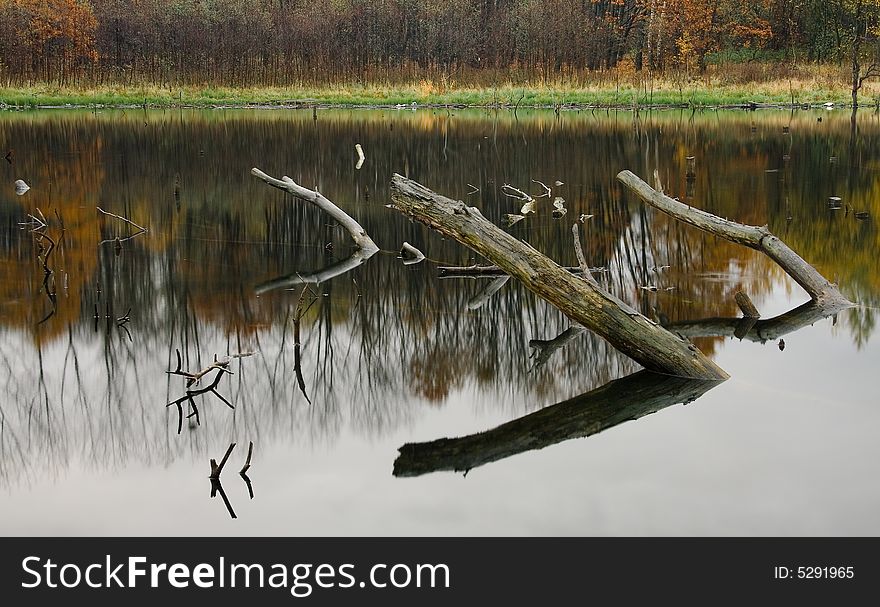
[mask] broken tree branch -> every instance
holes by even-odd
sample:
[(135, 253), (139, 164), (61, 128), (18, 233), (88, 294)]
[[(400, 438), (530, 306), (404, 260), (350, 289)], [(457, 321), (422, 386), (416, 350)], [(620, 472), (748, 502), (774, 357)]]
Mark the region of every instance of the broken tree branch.
[(362, 264), (380, 250), (360, 224), (352, 217), (316, 190), (310, 190), (297, 184), (290, 178), (286, 176), (279, 180), (268, 175), (256, 168), (252, 168), (251, 173), (268, 184), (285, 191), (302, 200), (312, 203), (327, 213), (349, 232), (358, 249), (348, 258), (317, 271), (306, 273), (295, 272), (260, 284), (254, 289), (259, 294), (278, 289), (289, 288), (301, 284), (319, 284), (343, 274)]
[(245, 476), (250, 467), (253, 450), (253, 441), (249, 441), (248, 453), (247, 454), (246, 461), (239, 473), (241, 476)]
[(585, 280), (598, 287), (598, 283), (592, 275), (584, 254), (580, 241), (578, 224), (575, 222), (572, 226), (572, 231), (574, 246), (577, 258), (580, 265), (582, 275)]
[[(175, 370), (166, 372), (167, 374), (181, 376), (187, 379), (187, 388), (183, 396), (166, 404), (166, 408), (175, 405), (179, 416), (178, 425), (178, 435), (182, 430), (184, 414), (182, 405), (184, 401), (188, 401), (193, 411), (185, 417), (190, 418), (194, 417), (197, 425), (200, 425), (200, 417), (198, 408), (193, 397), (209, 392), (213, 393), (230, 408), (234, 410), (235, 406), (219, 393), (216, 389), (224, 373), (233, 374), (228, 368), (231, 358), (220, 361), (215, 357), (213, 363), (208, 367), (199, 372), (193, 373), (182, 370), (182, 362), (180, 352), (176, 348), (177, 366)], [(217, 374), (208, 386), (194, 390), (188, 389), (193, 385), (199, 383), (204, 376), (216, 369)], [(250, 353), (241, 353), (232, 357), (250, 356)]]
[(236, 444), (237, 443), (232, 442), (229, 446), (226, 452), (219, 465), (217, 464), (216, 460), (212, 458), (210, 461), (211, 469), (211, 473), (209, 478), (219, 480), (222, 470), (226, 463), (230, 455)]
[(815, 269), (777, 237), (765, 226), (758, 227), (733, 222), (696, 208), (669, 197), (656, 190), (627, 169), (617, 174), (617, 179), (649, 205), (683, 222), (720, 237), (762, 252), (771, 258), (809, 294), (812, 300), (819, 302), (826, 301), (851, 303), (839, 291), (836, 285), (832, 284)]
[(378, 247), (358, 222), (344, 211), (316, 190), (310, 190), (299, 185), (286, 175), (280, 180), (272, 177), (256, 168), (252, 168), (251, 173), (255, 176), (272, 186), (285, 191), (302, 200), (312, 203), (327, 213), (348, 231), (356, 245), (362, 250), (367, 259), (378, 251)]
[(760, 314), (758, 310), (746, 293), (742, 291), (738, 291), (735, 295), (735, 300), (742, 313), (745, 318), (760, 318)]
[(486, 258), (523, 283), (528, 289), (557, 307), (570, 318), (602, 336), (614, 347), (649, 370), (685, 377), (708, 379), (726, 379), (728, 375), (691, 344), (670, 333), (614, 296), (570, 273), (526, 243), (522, 242), (485, 219), (477, 209), (439, 195), (410, 179), (395, 173), (391, 185), (393, 208), (460, 242)]

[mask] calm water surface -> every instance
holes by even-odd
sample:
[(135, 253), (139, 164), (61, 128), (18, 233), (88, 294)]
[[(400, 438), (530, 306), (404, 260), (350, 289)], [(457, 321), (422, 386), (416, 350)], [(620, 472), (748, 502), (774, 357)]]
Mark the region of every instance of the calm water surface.
[[(829, 112), (590, 113), (442, 111), (137, 111), (0, 113), (0, 173), (0, 498), (0, 533), (47, 535), (534, 535), (880, 535), (880, 405), (876, 385), (880, 348), (875, 321), (880, 299), (880, 119), (865, 112), (853, 133), (848, 115)], [(617, 393), (614, 408), (583, 395), (638, 371), (638, 366), (585, 332), (551, 353), (530, 340), (552, 340), (570, 326), (562, 315), (511, 281), (478, 308), (473, 300), (490, 280), (439, 278), (438, 266), (478, 263), (473, 253), (388, 210), (390, 175), (396, 171), (475, 206), (496, 223), (520, 206), (500, 191), (505, 183), (539, 194), (543, 181), (565, 200), (567, 215), (555, 220), (548, 200), (510, 231), (565, 265), (577, 265), (569, 229), (584, 214), (585, 254), (608, 290), (664, 324), (738, 315), (734, 293), (748, 292), (766, 320), (806, 302), (808, 296), (765, 257), (675, 223), (638, 203), (615, 183), (616, 172), (628, 168), (648, 179), (656, 169), (668, 194), (733, 220), (770, 227), (860, 305), (766, 342), (753, 332), (742, 340), (704, 332), (693, 341), (732, 376), (686, 405), (651, 401), (638, 377), (603, 388)], [(315, 286), (266, 289), (274, 279), (306, 274), (346, 258), (352, 251), (347, 234), (326, 216), (249, 176), (254, 166), (319, 190), (359, 219), (383, 251), (353, 271)], [(181, 370), (198, 371), (218, 356), (236, 355), (216, 389), (235, 409), (210, 392), (195, 399), (200, 416), (180, 420), (171, 402), (185, 394), (174, 351), (181, 352)], [(228, 506), (211, 492), (209, 460), (221, 458), (231, 442), (237, 443), (221, 478)], [(428, 261), (406, 267), (396, 255), (405, 240), (425, 251)], [(433, 446), (400, 447), (458, 436), (454, 455)], [(238, 473), (252, 440), (251, 490)], [(696, 157), (696, 179), (686, 180), (687, 156)], [(367, 159), (358, 170), (354, 144), (362, 143)], [(16, 178), (32, 187), (22, 196), (15, 193)], [(148, 228), (144, 233), (97, 207)], [(829, 209), (830, 196), (841, 197), (841, 209)]]

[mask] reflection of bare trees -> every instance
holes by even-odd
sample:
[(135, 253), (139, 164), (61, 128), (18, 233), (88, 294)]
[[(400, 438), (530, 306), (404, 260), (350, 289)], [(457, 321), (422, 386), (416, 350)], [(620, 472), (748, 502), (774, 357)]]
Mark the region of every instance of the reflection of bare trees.
[[(626, 205), (612, 176), (627, 165), (647, 175), (658, 166), (671, 195), (685, 192), (683, 161), (695, 136), (710, 140), (711, 151), (697, 163), (696, 193), (717, 213), (772, 225), (781, 202), (753, 190), (741, 199), (717, 174), (741, 180), (783, 153), (793, 155), (786, 173), (786, 200), (807, 199), (814, 167), (824, 179), (835, 133), (826, 129), (812, 160), (803, 159), (808, 130), (795, 122), (785, 141), (763, 140), (758, 150), (736, 139), (737, 115), (687, 125), (673, 114), (652, 116), (634, 134), (631, 119), (571, 115), (553, 119), (466, 114), (455, 120), (420, 113), (391, 122), (380, 114), (339, 113), (316, 128), (307, 115), (279, 114), (182, 114), (68, 115), (22, 122), (0, 115), (10, 137), (35, 142), (33, 152), (16, 160), (18, 170), (39, 176), (27, 198), (0, 199), (1, 311), (0, 383), (7, 388), (0, 405), (0, 484), (7, 486), (49, 472), (59, 475), (71, 463), (107, 469), (133, 461), (163, 466), (182, 457), (199, 462), (234, 441), (330, 443), (344, 430), (374, 437), (411, 424), (426, 406), (442, 406), (463, 393), (479, 407), (503, 408), (513, 418), (635, 372), (635, 366), (510, 281), (488, 298), (478, 296), (487, 281), (437, 280), (437, 266), (482, 263), (458, 247), (394, 217), (385, 208), (388, 175), (401, 168), (476, 206), (494, 222), (515, 209), (501, 191), (503, 184), (561, 180), (569, 218), (592, 214), (581, 226), (586, 260), (607, 270), (595, 276), (603, 286), (647, 315), (668, 316), (668, 323), (713, 315), (735, 317), (733, 294), (743, 288), (759, 301), (779, 280), (758, 257), (689, 231), (640, 205)], [(394, 250), (405, 240), (426, 253), (428, 261), (408, 267), (384, 253), (329, 281), (308, 285), (301, 313), (295, 313), (298, 293), (280, 290), (253, 295), (254, 286), (297, 269), (331, 267), (351, 254), (346, 233), (309, 206), (290, 204), (245, 173), (254, 162), (271, 167), (306, 167), (297, 177), (354, 212), (379, 245)], [(58, 313), (38, 329), (33, 328), (45, 312), (31, 241), (16, 225), (33, 209), (21, 205), (36, 196), (62, 210), (68, 232), (60, 252), (70, 289), (57, 288)], [(204, 369), (213, 357), (253, 350), (254, 357), (233, 360), (216, 387), (235, 408), (204, 406), (213, 394), (195, 395), (201, 426), (192, 417), (177, 436), (177, 414), (162, 407), (185, 392), (185, 380), (164, 375), (176, 365), (175, 349), (181, 350), (183, 369)], [(509, 228), (563, 265), (576, 264), (568, 223), (543, 212)], [(850, 238), (840, 218), (810, 217), (775, 230), (812, 260), (811, 244), (831, 228), (847, 254), (875, 234), (867, 224)], [(97, 205), (121, 216), (138, 218), (151, 231), (128, 242), (118, 256), (113, 246), (95, 246), (113, 234), (98, 229)], [(858, 288), (861, 302), (876, 296), (876, 261), (861, 260)], [(864, 305), (848, 313), (846, 322), (864, 339), (874, 329), (873, 309)], [(363, 146), (377, 151), (364, 171), (352, 172), (350, 134), (356, 130)], [(871, 185), (865, 180), (852, 185), (866, 201)], [(51, 179), (60, 184), (51, 197), (38, 187)], [(748, 335), (769, 335), (771, 318)], [(53, 156), (52, 173), (41, 169), (42, 156)], [(296, 380), (299, 374), (314, 405), (309, 406)], [(822, 269), (830, 278), (838, 269), (827, 258)], [(541, 348), (545, 359), (540, 366), (529, 356)], [(131, 339), (115, 325), (124, 316)], [(867, 146), (859, 152), (868, 157), (878, 152)], [(584, 162), (584, 147), (597, 152)], [(235, 142), (252, 141), (245, 151)]]

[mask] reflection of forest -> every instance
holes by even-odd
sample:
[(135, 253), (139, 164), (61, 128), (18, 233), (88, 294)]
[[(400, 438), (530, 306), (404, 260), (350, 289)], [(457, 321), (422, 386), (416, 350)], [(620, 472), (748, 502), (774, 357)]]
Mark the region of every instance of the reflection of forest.
[[(569, 228), (581, 213), (594, 215), (584, 226), (587, 257), (618, 296), (672, 320), (737, 314), (732, 294), (743, 288), (757, 301), (784, 277), (760, 255), (677, 224), (626, 199), (613, 177), (625, 167), (647, 177), (657, 168), (667, 193), (744, 223), (766, 224), (859, 302), (876, 305), (880, 288), (875, 221), (880, 212), (873, 171), (880, 159), (876, 117), (861, 118), (862, 137), (851, 141), (848, 117), (811, 114), (656, 114), (636, 120), (629, 114), (553, 113), (389, 112), (291, 112), (271, 111), (54, 113), (0, 114), (0, 146), (15, 150), (13, 164), (3, 163), (4, 184), (23, 177), (33, 190), (18, 198), (9, 186), (0, 191), (0, 344), (0, 374), (8, 388), (2, 407), (2, 478), (42, 460), (60, 465), (73, 455), (98, 463), (119, 462), (136, 453), (138, 459), (167, 461), (189, 449), (202, 453), (211, 438), (279, 436), (320, 441), (348, 425), (372, 433), (395, 427), (415, 416), (418, 402), (443, 403), (461, 392), (470, 401), (501, 403), (516, 413), (567, 398), (633, 370), (634, 366), (590, 336), (580, 337), (539, 370), (530, 370), (528, 338), (550, 339), (568, 326), (558, 313), (510, 283), (481, 309), (467, 312), (466, 303), (484, 282), (436, 279), (435, 264), (471, 264), (471, 253), (386, 210), (390, 173), (403, 172), (439, 191), (477, 205), (494, 221), (518, 206), (499, 192), (504, 183), (540, 191), (530, 180), (562, 181), (553, 194), (563, 196), (570, 213), (558, 221), (545, 212), (510, 229), (564, 265), (576, 264)], [(304, 375), (314, 406), (307, 406), (293, 381), (292, 316), (298, 291), (254, 296), (254, 284), (298, 269), (313, 270), (348, 255), (347, 236), (314, 209), (292, 202), (247, 174), (252, 165), (315, 187), (359, 218), (381, 248), (396, 251), (405, 239), (424, 251), (432, 262), (406, 268), (391, 254), (380, 254), (358, 270), (308, 292), (317, 297), (303, 319)], [(236, 375), (221, 382), (221, 388), (238, 406), (235, 414), (206, 401), (201, 430), (179, 440), (172, 414), (156, 414), (182, 387), (165, 377), (175, 347), (188, 354), (191, 368), (207, 363), (213, 353), (255, 350), (258, 355), (235, 363)], [(59, 245), (50, 260), (56, 294), (55, 314), (38, 326), (50, 310), (34, 237), (17, 225), (39, 207)], [(111, 240), (131, 233), (125, 224), (96, 213), (95, 205), (149, 226), (149, 233), (125, 242), (118, 253)], [(857, 342), (866, 339), (874, 324), (868, 308), (860, 308), (844, 319)], [(870, 221), (855, 220), (852, 212), (827, 210), (829, 195), (838, 195), (855, 210), (871, 212)], [(691, 197), (684, 176), (685, 156), (697, 156), (697, 177)], [(112, 322), (131, 308), (130, 338)], [(362, 143), (368, 162), (355, 171), (354, 143)], [(708, 353), (722, 342), (716, 337), (696, 341)]]

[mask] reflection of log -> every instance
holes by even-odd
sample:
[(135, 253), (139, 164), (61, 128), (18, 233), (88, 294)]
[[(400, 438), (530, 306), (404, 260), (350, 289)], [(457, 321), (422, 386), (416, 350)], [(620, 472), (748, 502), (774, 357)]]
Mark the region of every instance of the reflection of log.
[(503, 275), (496, 278), (490, 283), (483, 288), (468, 301), (466, 307), (470, 310), (475, 310), (481, 307), (510, 280), (510, 275)]
[(414, 476), (442, 470), (464, 471), (527, 451), (539, 449), (571, 439), (589, 436), (624, 422), (637, 419), (675, 404), (692, 402), (720, 382), (690, 379), (642, 371), (621, 379), (613, 381), (595, 390), (522, 417), (485, 432), (454, 439), (446, 438), (424, 443), (410, 443), (402, 446), (393, 470), (394, 476)]
[(347, 272), (363, 263), (379, 251), (378, 247), (358, 222), (319, 192), (302, 187), (285, 175), (280, 181), (264, 173), (257, 168), (253, 168), (250, 173), (272, 186), (285, 191), (302, 200), (312, 203), (327, 213), (348, 231), (358, 248), (349, 258), (318, 271), (307, 273), (294, 273), (262, 283), (256, 289), (258, 294), (281, 288), (288, 288), (301, 284), (318, 284)]
[(393, 207), (445, 235), (453, 238), (485, 257), (521, 282), (529, 289), (558, 308), (572, 319), (600, 335), (617, 349), (648, 369), (673, 375), (706, 379), (727, 378), (727, 374), (691, 344), (670, 333), (614, 296), (570, 273), (532, 247), (487, 221), (477, 209), (439, 195), (419, 184), (396, 173), (392, 179), (392, 195)]
[(746, 225), (727, 220), (683, 203), (667, 196), (651, 187), (630, 171), (621, 171), (616, 178), (651, 206), (681, 221), (723, 238), (763, 252), (776, 262), (784, 271), (803, 287), (814, 301), (848, 302), (840, 293), (838, 289), (780, 239), (771, 233), (766, 226), (759, 227)]
[(529, 341), (529, 347), (535, 349), (535, 361), (534, 366), (539, 367), (545, 364), (556, 351), (563, 348), (580, 335), (587, 330), (581, 325), (572, 325), (556, 337), (550, 340), (543, 340), (533, 339)]
[[(710, 318), (672, 323), (666, 326), (669, 330), (689, 338), (701, 337), (730, 336), (757, 342), (773, 341), (853, 306), (848, 302), (830, 302), (823, 304), (810, 301), (781, 315), (768, 319), (720, 318)], [(743, 321), (750, 321), (750, 326), (743, 331)]]

